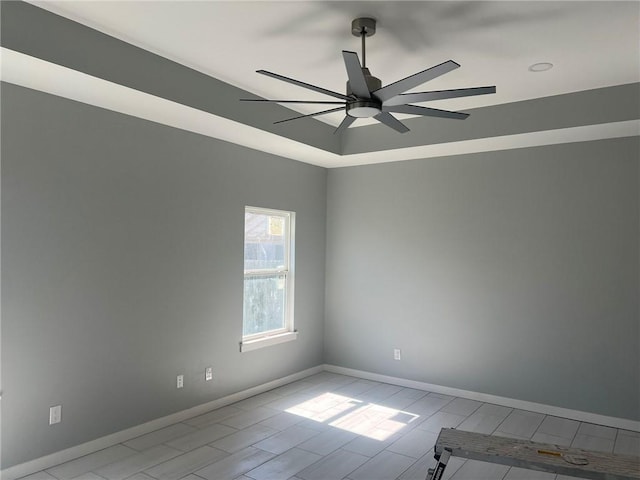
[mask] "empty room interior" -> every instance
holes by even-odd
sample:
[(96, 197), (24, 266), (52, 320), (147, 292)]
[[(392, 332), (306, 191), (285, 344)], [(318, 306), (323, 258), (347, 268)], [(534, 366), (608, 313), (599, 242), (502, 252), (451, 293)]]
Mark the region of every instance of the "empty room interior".
[[(376, 1), (10, 1), (1, 1), (1, 288), (0, 475), (3, 480), (423, 480), (436, 463), (434, 445), (442, 428), (620, 456), (640, 456), (640, 2), (634, 1)], [(545, 471), (452, 457), (444, 479), (568, 480), (567, 471)]]

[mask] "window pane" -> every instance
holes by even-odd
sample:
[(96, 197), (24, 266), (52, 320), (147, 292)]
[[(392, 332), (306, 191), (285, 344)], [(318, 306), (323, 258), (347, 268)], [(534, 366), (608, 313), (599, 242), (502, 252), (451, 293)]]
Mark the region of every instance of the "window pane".
[(255, 277), (245, 277), (244, 284), (244, 313), (243, 332), (244, 336), (285, 328), (285, 291), (286, 277), (282, 275), (268, 275)]
[(245, 228), (244, 265), (245, 271), (260, 269), (286, 268), (285, 256), (286, 216), (254, 213), (250, 212), (245, 212)]

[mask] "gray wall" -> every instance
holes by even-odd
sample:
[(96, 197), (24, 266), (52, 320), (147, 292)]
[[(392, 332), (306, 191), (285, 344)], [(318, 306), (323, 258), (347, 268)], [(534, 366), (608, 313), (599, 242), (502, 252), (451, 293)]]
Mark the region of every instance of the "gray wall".
[[(340, 169), (326, 170), (15, 86), (2, 84), (2, 438), (2, 469), (325, 362), (448, 386), (639, 420), (639, 255), (639, 138), (612, 140)], [(241, 325), (243, 207), (249, 204), (297, 211), (296, 318), (299, 340), (245, 354), (238, 353)], [(48, 407), (63, 404), (63, 423), (49, 427)], [(205, 384), (202, 370), (213, 364), (215, 381)], [(175, 390), (175, 375), (185, 373), (185, 389)], [(403, 348), (403, 361), (392, 361), (392, 348)]]
[[(330, 170), (328, 178), (325, 355), (326, 363), (442, 385), (630, 419), (640, 419), (639, 244), (639, 142), (637, 137)], [(402, 348), (403, 360), (393, 361), (392, 348)]]
[[(326, 170), (8, 84), (2, 84), (2, 410), (2, 469), (251, 387), (322, 363), (325, 244)], [(245, 204), (297, 211), (296, 325), (300, 333), (297, 341), (239, 354), (242, 316), (243, 222)], [(60, 425), (48, 426), (49, 405), (63, 404), (63, 421)], [(185, 389), (177, 390), (174, 384), (178, 373), (185, 373)], [(204, 367), (214, 367), (214, 382), (204, 382)]]

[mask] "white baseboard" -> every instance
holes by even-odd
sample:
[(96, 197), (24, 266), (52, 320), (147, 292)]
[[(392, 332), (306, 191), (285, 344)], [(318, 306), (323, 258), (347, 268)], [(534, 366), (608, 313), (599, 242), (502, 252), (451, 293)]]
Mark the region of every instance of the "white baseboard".
[(298, 372), (206, 403), (112, 434), (42, 457), (10, 467), (0, 472), (0, 480), (13, 480), (54, 466), (132, 439), (137, 437), (222, 407), (301, 379), (323, 371), (325, 367), (321, 365)]
[(327, 364), (318, 366), (238, 392), (234, 394), (121, 431), (42, 457), (0, 471), (0, 480), (14, 480), (126, 441), (213, 410), (324, 371), (356, 377), (400, 386), (476, 400), (484, 402), (602, 425), (640, 432), (640, 421), (618, 418), (504, 397), (437, 385)]
[(453, 388), (416, 381), (348, 368), (331, 365), (325, 365), (324, 370), (331, 372), (411, 388), (475, 400), (498, 405), (514, 408), (596, 424), (634, 431), (640, 431), (640, 421), (619, 418), (543, 404), (510, 398)]

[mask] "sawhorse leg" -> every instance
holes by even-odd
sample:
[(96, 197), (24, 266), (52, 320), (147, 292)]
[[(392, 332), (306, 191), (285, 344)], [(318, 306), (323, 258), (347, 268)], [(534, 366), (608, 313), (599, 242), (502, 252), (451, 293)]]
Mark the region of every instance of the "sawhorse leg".
[(439, 456), (436, 452), (435, 457), (438, 462), (434, 469), (429, 469), (427, 475), (426, 480), (441, 480), (443, 476), (445, 469), (451, 455), (452, 451), (449, 449), (445, 448)]

